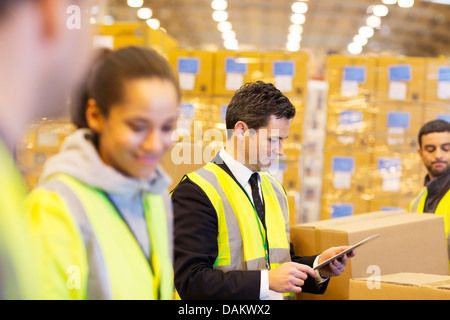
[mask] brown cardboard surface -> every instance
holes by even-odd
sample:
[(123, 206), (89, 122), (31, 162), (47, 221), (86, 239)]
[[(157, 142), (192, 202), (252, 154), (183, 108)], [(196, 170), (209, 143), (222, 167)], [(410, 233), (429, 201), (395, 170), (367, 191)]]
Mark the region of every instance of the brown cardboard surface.
[(450, 276), (430, 274), (420, 273), (397, 273), (395, 274), (381, 275), (379, 279), (379, 286), (375, 286), (373, 281), (375, 278), (367, 277), (369, 278), (350, 279), (349, 300), (413, 300), (446, 299), (450, 299)]
[(351, 259), (344, 272), (338, 277), (332, 278), (325, 294), (321, 295), (300, 294), (296, 298), (303, 299), (348, 299), (349, 279), (354, 278), (367, 277), (371, 273), (367, 271), (370, 266), (377, 266), (382, 274), (390, 274), (402, 272), (423, 273), (429, 273), (445, 275), (449, 274), (446, 242), (443, 218), (439, 216), (428, 214), (415, 214), (403, 212), (394, 212), (382, 211), (297, 225), (291, 228), (291, 238), (296, 255), (310, 255), (319, 254), (331, 247), (355, 244), (361, 240), (376, 233), (380, 234), (379, 238), (357, 249), (355, 257)]

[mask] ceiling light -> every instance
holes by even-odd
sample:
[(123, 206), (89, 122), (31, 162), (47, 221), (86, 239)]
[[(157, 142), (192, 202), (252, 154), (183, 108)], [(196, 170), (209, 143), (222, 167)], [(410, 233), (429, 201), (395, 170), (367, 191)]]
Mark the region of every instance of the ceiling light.
[(300, 34), (296, 33), (289, 33), (287, 37), (289, 42), (300, 42), (302, 38), (302, 36)]
[(226, 49), (231, 50), (238, 50), (239, 46), (238, 47), (238, 43), (236, 39), (227, 39), (224, 41), (224, 45)]
[(388, 5), (397, 3), (397, 0), (382, 0), (383, 4), (387, 4)]
[(374, 7), (373, 5), (372, 11), (373, 15), (380, 17), (383, 17), (387, 15), (389, 10), (388, 11), (388, 7), (384, 5), (375, 5)]
[(215, 21), (220, 22), (226, 21), (228, 19), (228, 15), (226, 11), (214, 11), (212, 16)]
[(376, 28), (380, 27), (381, 23), (381, 18), (377, 16), (371, 15), (373, 16), (369, 16), (366, 20), (366, 23), (369, 27)]
[(232, 24), (228, 21), (223, 21), (218, 23), (218, 30), (222, 32), (224, 32), (232, 30)]
[(137, 16), (141, 19), (147, 20), (147, 19), (151, 18), (152, 14), (152, 10), (148, 8), (140, 8), (137, 12)]
[(211, 6), (214, 10), (219, 11), (221, 11), (226, 10), (228, 5), (226, 0), (213, 0), (211, 4)]
[(353, 38), (353, 42), (356, 44), (361, 45), (359, 46), (364, 46), (368, 43), (368, 39), (367, 38), (363, 36), (358, 34), (359, 35), (357, 35)]
[(234, 31), (230, 30), (229, 31), (223, 32), (222, 35), (223, 40), (230, 39), (236, 39), (236, 33)]
[(143, 4), (143, 0), (127, 0), (127, 2), (128, 6), (136, 8), (141, 7)]
[(409, 8), (413, 6), (414, 4), (414, 0), (398, 0), (398, 5), (403, 8)]
[(372, 27), (366, 26), (364, 26), (359, 29), (359, 34), (367, 38), (371, 38), (374, 34), (374, 31)]
[(306, 3), (302, 2), (296, 2), (292, 4), (291, 8), (294, 13), (299, 13), (303, 14), (307, 12), (308, 8), (308, 5)]
[(305, 15), (298, 13), (296, 13), (291, 15), (291, 22), (294, 24), (302, 24), (304, 23), (306, 19)]
[(286, 49), (292, 52), (298, 51), (300, 48), (300, 44), (297, 42), (288, 42), (286, 45)]
[(300, 25), (296, 24), (292, 24), (291, 26), (290, 24), (289, 31), (291, 33), (302, 33), (303, 31), (303, 27)]
[(155, 30), (156, 30), (160, 27), (160, 23), (159, 20), (155, 19), (148, 19), (146, 22), (150, 28), (151, 28)]
[(362, 46), (359, 46), (361, 45), (354, 43), (352, 43), (348, 45), (348, 51), (353, 54), (358, 54), (362, 52)]

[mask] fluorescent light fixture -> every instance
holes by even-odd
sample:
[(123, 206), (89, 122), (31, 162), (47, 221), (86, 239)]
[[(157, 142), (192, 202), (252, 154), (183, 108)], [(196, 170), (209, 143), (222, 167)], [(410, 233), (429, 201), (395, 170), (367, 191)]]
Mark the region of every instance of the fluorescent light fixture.
[(141, 7), (143, 4), (143, 0), (127, 0), (128, 7), (129, 6), (135, 8)]
[(153, 14), (151, 9), (149, 8), (140, 8), (137, 12), (137, 16), (141, 19), (142, 19), (146, 20), (151, 18), (152, 14)]
[(306, 20), (306, 19), (305, 15), (298, 13), (296, 13), (291, 15), (291, 22), (294, 24), (298, 24), (296, 25), (303, 24)]
[(364, 26), (359, 29), (359, 34), (367, 38), (371, 38), (374, 34), (374, 31), (372, 27), (366, 26)]
[(352, 43), (348, 45), (348, 51), (352, 54), (356, 54), (354, 55), (361, 53), (362, 51), (362, 46), (359, 46), (361, 45), (354, 43)]
[(227, 9), (228, 5), (226, 0), (213, 0), (211, 4), (212, 9), (213, 9), (217, 11), (222, 11)]
[(409, 8), (413, 6), (414, 4), (414, 0), (398, 0), (398, 6), (402, 7), (403, 8)]
[(372, 11), (373, 15), (380, 17), (383, 17), (387, 15), (389, 11), (387, 6), (383, 5), (375, 5), (374, 7), (373, 5)]
[(160, 23), (159, 20), (152, 18), (154, 19), (148, 19), (146, 22), (150, 28), (151, 28), (155, 30), (156, 30), (160, 27)]
[(222, 32), (231, 31), (232, 29), (232, 24), (228, 21), (223, 21), (219, 23), (218, 24), (218, 30)]
[(292, 4), (291, 8), (294, 13), (299, 13), (303, 14), (307, 12), (308, 8), (308, 5), (306, 3), (302, 2), (296, 2)]
[(228, 18), (228, 13), (225, 11), (214, 11), (212, 15), (214, 21), (215, 20), (217, 22), (222, 22), (227, 20)]

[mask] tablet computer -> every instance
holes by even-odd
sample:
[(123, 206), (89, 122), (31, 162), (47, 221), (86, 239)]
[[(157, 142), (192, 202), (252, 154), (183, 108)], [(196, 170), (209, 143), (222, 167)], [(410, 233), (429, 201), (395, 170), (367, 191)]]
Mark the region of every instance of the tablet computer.
[(315, 270), (319, 269), (325, 266), (331, 262), (335, 260), (340, 258), (349, 253), (353, 250), (362, 245), (379, 237), (379, 234), (375, 234), (359, 242), (345, 250), (329, 259), (325, 261), (313, 268)]

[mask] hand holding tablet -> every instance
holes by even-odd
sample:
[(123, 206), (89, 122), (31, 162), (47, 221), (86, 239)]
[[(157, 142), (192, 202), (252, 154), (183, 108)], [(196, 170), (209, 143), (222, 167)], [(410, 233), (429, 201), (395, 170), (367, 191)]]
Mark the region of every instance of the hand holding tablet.
[(324, 267), (335, 260), (340, 258), (349, 253), (358, 247), (375, 239), (379, 237), (379, 234), (375, 234), (359, 242), (345, 250), (321, 263), (315, 267), (314, 266), (314, 270), (317, 270)]

